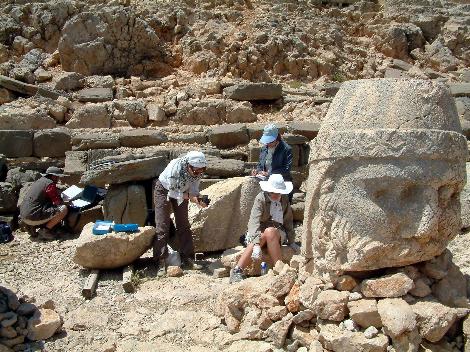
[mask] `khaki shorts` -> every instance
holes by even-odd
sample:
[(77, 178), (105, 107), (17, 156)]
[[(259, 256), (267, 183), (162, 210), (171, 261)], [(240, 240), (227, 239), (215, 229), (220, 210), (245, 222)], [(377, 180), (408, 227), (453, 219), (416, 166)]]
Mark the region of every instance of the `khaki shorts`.
[(46, 219), (36, 220), (30, 220), (25, 218), (21, 220), (28, 225), (33, 226), (37, 226), (45, 224), (55, 217), (58, 213), (62, 212), (67, 206), (65, 205), (59, 205), (61, 206), (57, 206), (57, 208), (56, 212), (47, 218)]

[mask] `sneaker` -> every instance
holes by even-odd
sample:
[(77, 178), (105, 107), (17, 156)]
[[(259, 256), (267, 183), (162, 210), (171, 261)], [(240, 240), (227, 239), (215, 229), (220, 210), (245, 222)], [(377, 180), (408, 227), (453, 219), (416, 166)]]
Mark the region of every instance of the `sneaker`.
[(38, 239), (45, 240), (55, 240), (57, 237), (52, 231), (47, 228), (40, 228), (38, 231)]
[(244, 280), (245, 278), (246, 280), (246, 275), (244, 274), (243, 269), (236, 267), (230, 271), (230, 277), (229, 282), (232, 283), (236, 283)]
[(181, 256), (181, 267), (182, 269), (191, 270), (202, 270), (203, 268), (203, 266), (199, 264), (195, 263), (195, 261), (189, 257)]
[(158, 266), (157, 277), (162, 278), (162, 277), (166, 277), (167, 273), (167, 267), (165, 259), (160, 259), (158, 262)]

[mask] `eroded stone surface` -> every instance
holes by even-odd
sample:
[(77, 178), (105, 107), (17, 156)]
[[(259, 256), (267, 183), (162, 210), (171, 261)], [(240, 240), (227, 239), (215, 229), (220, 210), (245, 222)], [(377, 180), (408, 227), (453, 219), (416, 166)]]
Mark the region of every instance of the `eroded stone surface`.
[(314, 258), (316, 269), (323, 272), (368, 270), (394, 266), (402, 266), (430, 259), (441, 253), (460, 228), (459, 195), (465, 182), (465, 161), (467, 154), (466, 140), (462, 134), (454, 102), (448, 91), (443, 85), (417, 80), (377, 79), (344, 82), (332, 103), (318, 135), (312, 144), (310, 173), (308, 178), (303, 243), (303, 251), (307, 258)]

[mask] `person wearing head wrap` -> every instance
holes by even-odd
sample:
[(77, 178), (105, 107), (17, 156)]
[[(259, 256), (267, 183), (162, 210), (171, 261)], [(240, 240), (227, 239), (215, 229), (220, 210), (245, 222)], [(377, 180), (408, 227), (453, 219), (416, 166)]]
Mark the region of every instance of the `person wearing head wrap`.
[(201, 207), (206, 207), (207, 205), (199, 199), (199, 184), (207, 165), (206, 159), (203, 153), (198, 151), (190, 151), (185, 155), (171, 161), (155, 182), (154, 193), (155, 218), (156, 226), (156, 234), (153, 246), (153, 251), (154, 259), (158, 262), (159, 270), (158, 275), (162, 276), (166, 274), (166, 264), (165, 260), (168, 255), (167, 245), (169, 237), (171, 221), (170, 214), (172, 209), (175, 217), (176, 235), (179, 239), (181, 259), (183, 267), (191, 269), (197, 268), (192, 259), (194, 252), (194, 248), (190, 226), (188, 218), (188, 205), (190, 201)]
[[(273, 174), (281, 174), (286, 181), (291, 181), (292, 179), (291, 173), (292, 159), (292, 149), (282, 138), (275, 124), (269, 124), (264, 127), (263, 134), (259, 141), (263, 146), (260, 152), (259, 161), (256, 170), (253, 170), (252, 176), (261, 176), (266, 178)], [(288, 198), (291, 199), (291, 194)]]
[[(68, 207), (64, 204), (56, 185), (60, 177), (66, 176), (60, 168), (52, 166), (47, 169), (45, 174), (31, 185), (26, 194), (23, 201), (20, 206), (20, 216), (23, 223), (30, 227), (29, 231), (32, 236), (39, 236), (40, 239), (50, 240), (56, 238), (57, 234), (53, 230), (66, 216), (68, 212)], [(39, 228), (36, 234), (36, 227), (40, 227)]]

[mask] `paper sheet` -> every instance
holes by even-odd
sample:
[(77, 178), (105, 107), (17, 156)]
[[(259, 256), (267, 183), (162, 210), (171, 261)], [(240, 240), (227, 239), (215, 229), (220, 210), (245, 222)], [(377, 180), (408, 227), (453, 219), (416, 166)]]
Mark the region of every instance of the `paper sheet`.
[(83, 190), (84, 189), (77, 186), (73, 185), (71, 186), (62, 192), (62, 198), (67, 201), (70, 200), (72, 200), (77, 197), (82, 193)]
[(72, 203), (75, 207), (83, 207), (88, 205), (91, 204), (91, 203), (85, 200), (81, 199), (75, 199), (77, 200), (73, 200)]

